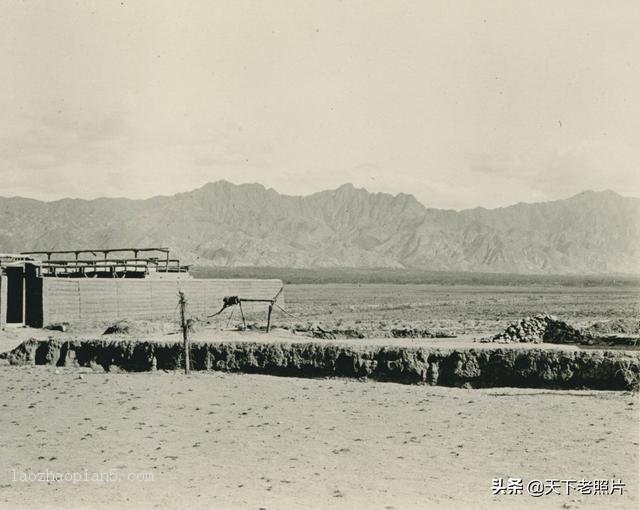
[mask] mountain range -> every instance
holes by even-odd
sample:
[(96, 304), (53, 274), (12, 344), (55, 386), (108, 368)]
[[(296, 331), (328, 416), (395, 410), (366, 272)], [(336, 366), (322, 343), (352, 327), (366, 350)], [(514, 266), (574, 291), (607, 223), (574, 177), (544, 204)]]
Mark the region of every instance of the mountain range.
[(477, 208), (459, 211), (427, 208), (409, 194), (371, 193), (350, 184), (305, 196), (287, 196), (258, 184), (237, 185), (219, 180), (189, 192), (140, 200), (105, 198), (91, 200), (69, 199), (47, 202), (17, 197), (0, 198), (0, 252), (15, 252), (27, 250), (167, 246), (184, 261), (199, 265), (233, 266), (414, 268), (432, 270), (541, 274), (640, 274), (640, 199), (622, 196), (612, 191), (584, 192), (567, 199), (540, 203), (523, 203), (496, 209)]

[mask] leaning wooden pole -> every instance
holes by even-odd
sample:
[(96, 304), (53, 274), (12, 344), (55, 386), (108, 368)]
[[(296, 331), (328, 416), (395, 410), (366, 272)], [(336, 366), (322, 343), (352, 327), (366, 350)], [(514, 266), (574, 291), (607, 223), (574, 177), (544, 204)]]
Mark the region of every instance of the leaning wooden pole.
[(187, 302), (183, 291), (179, 291), (179, 297), (180, 317), (181, 325), (183, 336), (184, 356), (185, 364), (185, 374), (190, 374), (190, 351), (189, 330), (188, 323), (186, 317), (186, 306)]

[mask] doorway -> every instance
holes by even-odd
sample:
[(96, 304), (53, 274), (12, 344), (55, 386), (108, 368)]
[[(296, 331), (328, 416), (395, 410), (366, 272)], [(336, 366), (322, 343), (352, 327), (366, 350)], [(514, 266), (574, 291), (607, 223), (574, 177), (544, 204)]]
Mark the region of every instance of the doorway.
[(6, 325), (17, 324), (22, 324), (24, 319), (24, 272), (23, 267), (5, 267), (7, 286)]

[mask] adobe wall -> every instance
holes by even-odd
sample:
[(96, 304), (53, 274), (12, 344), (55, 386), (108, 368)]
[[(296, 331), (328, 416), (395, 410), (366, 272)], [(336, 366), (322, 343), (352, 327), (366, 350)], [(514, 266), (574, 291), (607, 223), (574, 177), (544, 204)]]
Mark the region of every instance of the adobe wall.
[[(86, 320), (149, 319), (176, 316), (179, 290), (184, 292), (188, 302), (189, 316), (201, 316), (210, 315), (219, 310), (225, 296), (237, 296), (254, 299), (272, 299), (283, 286), (281, 279), (203, 279), (181, 280), (124, 279), (94, 279), (42, 278), (42, 324), (30, 324), (37, 327), (53, 323)], [(285, 297), (281, 294), (277, 301), (282, 304)], [(259, 304), (261, 308), (266, 310), (267, 304)]]

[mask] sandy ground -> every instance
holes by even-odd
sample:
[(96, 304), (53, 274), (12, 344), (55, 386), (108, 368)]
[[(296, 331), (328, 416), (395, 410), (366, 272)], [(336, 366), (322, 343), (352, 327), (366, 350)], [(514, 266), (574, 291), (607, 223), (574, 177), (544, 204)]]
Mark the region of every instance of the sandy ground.
[[(335, 379), (305, 379), (214, 373), (105, 373), (50, 367), (12, 367), (0, 365), (0, 508), (17, 508), (345, 508), (634, 508), (638, 507), (639, 398), (637, 393), (508, 389), (471, 390)], [(535, 498), (528, 495), (490, 495), (493, 477), (516, 477), (526, 479), (621, 479), (627, 484), (624, 496), (551, 495)], [(122, 482), (26, 482), (14, 481), (14, 473), (57, 472), (107, 472), (112, 468)], [(128, 473), (151, 473), (155, 481), (127, 482)]]
[[(268, 334), (257, 331), (220, 330), (212, 326), (210, 327), (201, 327), (189, 336), (192, 342), (222, 342), (303, 343), (311, 342), (352, 346), (428, 347), (491, 349), (501, 348), (524, 349), (580, 350), (586, 348), (579, 345), (566, 345), (546, 343), (542, 344), (526, 343), (480, 343), (476, 334), (464, 334), (454, 338), (384, 338), (338, 339), (325, 340), (299, 334), (293, 334), (288, 330), (277, 328)], [(121, 335), (102, 335), (103, 329), (88, 330), (81, 333), (69, 332), (64, 333), (40, 329), (19, 327), (21, 328), (8, 328), (0, 333), (0, 353), (11, 350), (21, 343), (31, 338), (44, 340), (50, 338), (59, 339), (64, 341), (71, 340), (100, 339), (106, 341), (116, 341), (120, 339), (130, 341), (153, 341), (182, 342), (181, 334), (170, 332), (157, 332)]]

